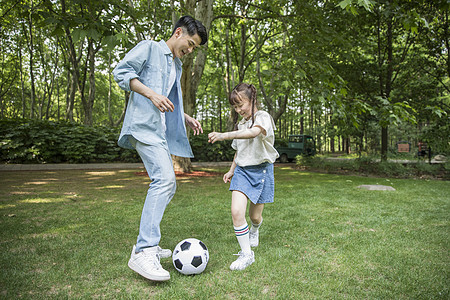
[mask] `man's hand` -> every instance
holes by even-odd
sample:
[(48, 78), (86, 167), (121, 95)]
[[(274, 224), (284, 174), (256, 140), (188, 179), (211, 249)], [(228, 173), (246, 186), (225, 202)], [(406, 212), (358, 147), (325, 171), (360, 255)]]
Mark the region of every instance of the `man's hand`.
[(174, 111), (174, 106), (172, 102), (166, 97), (155, 92), (153, 90), (146, 86), (141, 82), (140, 82), (138, 78), (133, 78), (130, 82), (130, 86), (131, 90), (138, 93), (147, 98), (162, 112)]
[(172, 102), (166, 97), (162, 95), (155, 93), (153, 95), (149, 97), (149, 98), (156, 107), (162, 112), (173, 112), (174, 110), (174, 106)]
[(194, 131), (194, 135), (198, 135), (201, 133), (203, 133), (203, 130), (200, 122), (197, 120), (193, 118), (186, 114), (185, 115), (185, 121), (188, 126)]

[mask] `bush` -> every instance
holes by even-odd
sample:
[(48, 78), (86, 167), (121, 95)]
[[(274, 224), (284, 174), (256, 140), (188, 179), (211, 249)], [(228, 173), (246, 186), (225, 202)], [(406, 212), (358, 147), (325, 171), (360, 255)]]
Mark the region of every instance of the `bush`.
[(191, 160), (200, 161), (216, 162), (219, 161), (232, 161), (234, 157), (235, 151), (231, 146), (231, 141), (230, 140), (213, 143), (215, 144), (208, 143), (207, 134), (197, 136), (191, 135), (190, 138), (190, 142), (194, 155), (194, 159)]
[(0, 158), (2, 162), (13, 163), (84, 163), (124, 161), (131, 162), (140, 161), (135, 151), (120, 148), (117, 144), (119, 129), (106, 127), (94, 127), (66, 122), (56, 122), (40, 120), (5, 119), (0, 121)]
[[(135, 150), (121, 149), (117, 144), (120, 129), (103, 126), (89, 126), (66, 122), (57, 122), (41, 120), (3, 119), (0, 123), (0, 160), (4, 163), (16, 163), (20, 164), (33, 163), (83, 163), (122, 162), (141, 162)], [(207, 136), (204, 134), (199, 136), (190, 136), (190, 142), (195, 156), (193, 160), (202, 161), (232, 161), (235, 152), (231, 147), (231, 141), (225, 141), (212, 144), (208, 143)]]
[(305, 156), (299, 155), (297, 156), (296, 157), (296, 164), (300, 166), (311, 167), (316, 167), (322, 164), (323, 160), (324, 159), (318, 156)]
[(385, 176), (390, 177), (408, 177), (412, 175), (410, 167), (406, 167), (401, 164), (397, 163), (385, 162), (380, 162), (376, 164), (375, 163), (373, 173), (377, 175)]
[(418, 163), (404, 164), (392, 162), (381, 162), (375, 158), (366, 156), (356, 159), (328, 159), (318, 156), (311, 157), (297, 156), (297, 165), (310, 169), (332, 173), (353, 172), (361, 174), (382, 176), (407, 178), (412, 176), (421, 177), (427, 176), (434, 177), (440, 177), (447, 180), (449, 177), (450, 163), (431, 165), (427, 163)]

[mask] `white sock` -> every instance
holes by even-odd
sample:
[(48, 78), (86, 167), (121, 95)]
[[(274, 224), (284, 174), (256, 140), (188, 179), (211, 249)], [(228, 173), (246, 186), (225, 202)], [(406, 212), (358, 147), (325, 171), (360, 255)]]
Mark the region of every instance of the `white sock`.
[(263, 219), (260, 220), (262, 221), (258, 224), (254, 224), (252, 221), (252, 226), (250, 230), (252, 233), (257, 232), (255, 231), (259, 231), (258, 230), (261, 225), (263, 221)]
[(236, 237), (243, 253), (251, 253), (251, 249), (249, 239), (249, 230), (247, 222), (243, 225), (238, 227), (234, 227)]

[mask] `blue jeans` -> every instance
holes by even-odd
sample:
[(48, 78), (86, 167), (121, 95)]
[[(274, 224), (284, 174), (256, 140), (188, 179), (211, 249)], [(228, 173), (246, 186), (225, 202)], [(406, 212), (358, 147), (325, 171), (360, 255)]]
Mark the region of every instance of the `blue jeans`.
[(141, 252), (144, 248), (156, 246), (159, 244), (161, 238), (160, 225), (166, 207), (171, 200), (176, 190), (176, 180), (171, 156), (167, 144), (159, 145), (150, 145), (144, 144), (130, 137), (130, 141), (137, 151), (143, 162), (147, 172), (152, 182), (149, 187), (143, 208), (140, 223), (140, 227), (136, 245), (136, 252)]

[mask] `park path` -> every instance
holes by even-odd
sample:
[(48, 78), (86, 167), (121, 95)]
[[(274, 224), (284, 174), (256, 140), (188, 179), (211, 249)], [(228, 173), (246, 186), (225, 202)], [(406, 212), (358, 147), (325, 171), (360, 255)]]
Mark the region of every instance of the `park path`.
[[(135, 169), (144, 168), (143, 163), (100, 163), (78, 164), (67, 164), (63, 163), (61, 164), (0, 164), (0, 171), (39, 171), (62, 170), (88, 170), (111, 169)], [(229, 167), (232, 162), (191, 162), (194, 168), (223, 167)], [(406, 164), (418, 163), (420, 160), (388, 160), (391, 162)], [(288, 163), (282, 164), (277, 162), (275, 165), (282, 166), (294, 166), (296, 163)], [(443, 161), (431, 160), (431, 164), (446, 163)], [(331, 157), (326, 160), (348, 160), (344, 158), (331, 158)], [(426, 159), (425, 162), (429, 162)]]
[[(144, 169), (144, 165), (141, 163), (91, 163), (87, 164), (0, 164), (0, 171), (40, 171), (63, 170), (88, 170), (111, 169)], [(221, 167), (226, 167), (231, 165), (231, 162), (191, 162), (194, 168)]]

